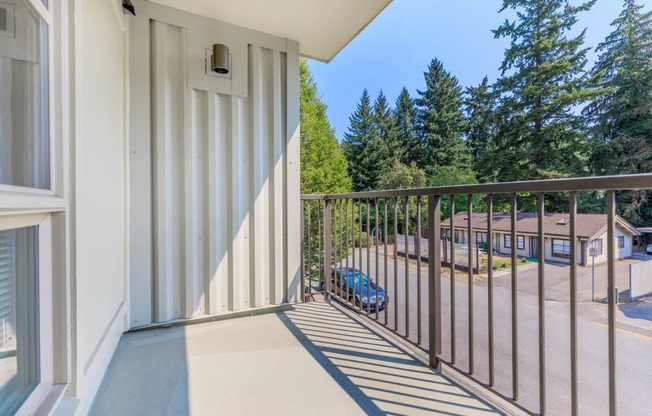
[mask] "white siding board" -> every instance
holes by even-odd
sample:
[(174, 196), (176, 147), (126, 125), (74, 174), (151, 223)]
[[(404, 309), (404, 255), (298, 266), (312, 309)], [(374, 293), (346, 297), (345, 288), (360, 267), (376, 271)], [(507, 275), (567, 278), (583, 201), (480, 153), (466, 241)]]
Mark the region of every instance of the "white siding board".
[(183, 206), (181, 173), (183, 164), (184, 109), (183, 56), (183, 29), (178, 27), (154, 21), (152, 25), (152, 46), (155, 59), (152, 66), (155, 90), (153, 95), (155, 127), (154, 136), (155, 159), (154, 174), (155, 179), (154, 188), (156, 241), (155, 260), (155, 320), (161, 322), (181, 317), (181, 288), (182, 252)]
[(285, 124), (284, 77), (286, 66), (284, 61), (285, 55), (273, 50), (272, 75), (272, 92), (270, 105), (273, 112), (272, 132), (273, 142), (273, 151), (269, 151), (271, 171), (271, 183), (270, 196), (272, 200), (271, 205), (271, 215), (270, 255), (271, 262), (270, 287), (270, 303), (279, 303), (284, 301), (284, 281), (283, 277), (285, 266), (284, 245), (284, 234), (285, 226), (284, 209), (285, 189), (284, 184), (286, 180), (284, 167), (285, 141)]
[(299, 46), (298, 42), (287, 40), (287, 67), (286, 71), (287, 87), (287, 124), (286, 165), (287, 173), (286, 184), (287, 188), (286, 197), (286, 231), (285, 236), (286, 244), (284, 248), (287, 259), (287, 270), (285, 275), (288, 280), (284, 286), (288, 291), (287, 299), (293, 302), (299, 301), (301, 272), (300, 268), (301, 260), (300, 237), (300, 181), (300, 95), (299, 84), (300, 80), (299, 65)]
[[(272, 305), (298, 299), (300, 254), (299, 205), (299, 67), (298, 43), (286, 40), (272, 39), (256, 43), (263, 34), (251, 35), (246, 28), (228, 29), (233, 42), (248, 42), (244, 51), (237, 47), (231, 50), (233, 60), (246, 64), (246, 93), (211, 89), (211, 82), (190, 82), (198, 72), (188, 67), (193, 47), (218, 38), (212, 35), (214, 28), (203, 27), (204, 19), (188, 28), (193, 20), (188, 16), (178, 19), (167, 11), (158, 11), (140, 18), (152, 22), (148, 40), (133, 43), (141, 44), (140, 53), (151, 58), (132, 61), (134, 65), (145, 66), (151, 79), (151, 99), (140, 97), (140, 103), (151, 105), (150, 162), (141, 156), (132, 160), (140, 177), (140, 197), (145, 198), (149, 181), (151, 202), (151, 267), (149, 271), (139, 259), (141, 274), (131, 275), (132, 285), (139, 288), (129, 302), (144, 318), (130, 320), (131, 326)], [(146, 5), (144, 13), (161, 6)], [(141, 207), (141, 219), (147, 219), (147, 211)], [(168, 23), (157, 21), (157, 12)], [(140, 142), (145, 148), (148, 140), (144, 138)], [(197, 39), (198, 34), (204, 34), (207, 39)], [(147, 89), (137, 89), (142, 96)]]
[(253, 179), (252, 194), (253, 208), (251, 242), (253, 248), (250, 260), (253, 273), (252, 272), (251, 298), (253, 307), (265, 305), (268, 300), (265, 289), (269, 276), (269, 253), (267, 252), (269, 240), (268, 231), (269, 224), (268, 175), (268, 156), (269, 152), (267, 131), (268, 119), (266, 104), (265, 77), (267, 68), (265, 64), (266, 54), (263, 49), (252, 45), (249, 50), (251, 67), (250, 74), (250, 84), (253, 88), (253, 93), (249, 100), (252, 110), (251, 122), (253, 134), (250, 155), (253, 162)]
[(186, 128), (184, 168), (185, 180), (185, 251), (184, 312), (184, 317), (189, 318), (203, 313), (204, 307), (204, 281), (202, 268), (203, 260), (202, 229), (203, 222), (201, 192), (202, 167), (203, 163), (200, 149), (206, 126), (204, 118), (205, 113), (204, 108), (204, 92), (186, 89), (185, 98), (186, 98), (185, 111)]
[(130, 25), (130, 61), (131, 65), (130, 76), (130, 105), (137, 115), (130, 117), (129, 143), (130, 173), (129, 215), (130, 219), (129, 236), (130, 245), (129, 296), (131, 306), (129, 310), (130, 326), (134, 327), (151, 324), (153, 318), (152, 313), (153, 304), (152, 267), (152, 200), (151, 186), (152, 182), (150, 111), (150, 24), (148, 19), (132, 19)]

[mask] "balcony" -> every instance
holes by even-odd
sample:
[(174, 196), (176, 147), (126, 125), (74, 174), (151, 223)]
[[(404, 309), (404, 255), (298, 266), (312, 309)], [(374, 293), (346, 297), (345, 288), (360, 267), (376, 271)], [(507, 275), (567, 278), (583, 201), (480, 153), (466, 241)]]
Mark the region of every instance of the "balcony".
[[(302, 303), (283, 306), (284, 311), (227, 320), (137, 331), (123, 335), (93, 405), (90, 415), (137, 414), (359, 414), (576, 414), (644, 415), (651, 404), (648, 392), (652, 363), (646, 358), (652, 338), (652, 315), (623, 300), (629, 266), (652, 259), (636, 254), (622, 261), (621, 237), (631, 230), (617, 214), (617, 192), (652, 188), (652, 174), (385, 191), (335, 195), (302, 195)], [(598, 219), (605, 222), (593, 235), (585, 225), (581, 195), (592, 191), (604, 196), (604, 213)], [(584, 266), (597, 238), (605, 242), (596, 267)], [(561, 220), (545, 209), (551, 199), (568, 207)], [(542, 261), (525, 255), (527, 242), (537, 240)], [(386, 307), (375, 310), (376, 297), (381, 286), (387, 299)], [(521, 215), (520, 207), (529, 204), (535, 208), (529, 215)], [(370, 278), (347, 277), (351, 270), (360, 271)], [(532, 230), (519, 223), (524, 217), (535, 222)], [(461, 199), (465, 212), (457, 223)], [(546, 256), (558, 254), (553, 262)], [(505, 268), (496, 265), (508, 260)]]
[(471, 415), (500, 414), (495, 409), (449, 379), (428, 367), (404, 346), (341, 308), (324, 301), (303, 303), (283, 312), (194, 325), (181, 326), (128, 333), (122, 337), (91, 410), (90, 415), (179, 415), (188, 414), (263, 415), (270, 414), (295, 415), (426, 414)]

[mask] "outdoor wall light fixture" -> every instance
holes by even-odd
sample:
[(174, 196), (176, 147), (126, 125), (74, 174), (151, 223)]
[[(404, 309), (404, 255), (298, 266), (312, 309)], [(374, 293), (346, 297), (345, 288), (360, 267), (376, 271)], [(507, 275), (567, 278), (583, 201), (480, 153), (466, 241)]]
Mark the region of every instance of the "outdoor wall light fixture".
[(229, 49), (226, 45), (217, 43), (219, 44), (213, 44), (212, 48), (213, 52), (211, 59), (211, 70), (219, 74), (228, 74), (230, 70), (229, 59)]

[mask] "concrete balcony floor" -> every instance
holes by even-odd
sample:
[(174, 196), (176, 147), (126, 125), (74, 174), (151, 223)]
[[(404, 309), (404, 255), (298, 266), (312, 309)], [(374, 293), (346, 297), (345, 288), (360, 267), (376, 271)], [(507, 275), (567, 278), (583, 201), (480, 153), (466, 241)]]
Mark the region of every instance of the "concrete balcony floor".
[(496, 410), (438, 373), (432, 370), (379, 332), (359, 322), (329, 303), (319, 301), (299, 305), (289, 311), (207, 323), (135, 332), (123, 335), (91, 409), (90, 415), (328, 415), (477, 415), (500, 414)]

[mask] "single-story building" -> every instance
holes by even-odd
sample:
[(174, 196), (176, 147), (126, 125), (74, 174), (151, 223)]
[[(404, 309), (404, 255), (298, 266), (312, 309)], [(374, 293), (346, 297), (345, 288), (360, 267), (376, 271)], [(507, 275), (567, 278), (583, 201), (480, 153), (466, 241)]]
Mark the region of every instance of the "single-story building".
[[(607, 214), (577, 214), (576, 221), (578, 264), (585, 266), (591, 263), (590, 249), (595, 248), (595, 263), (603, 263), (607, 261)], [(570, 215), (566, 213), (546, 213), (544, 217), (544, 257), (545, 261), (570, 262)], [(538, 213), (518, 212), (516, 224), (516, 240), (517, 256), (539, 258), (540, 246), (538, 239)], [(511, 231), (511, 213), (494, 213), (492, 222), (493, 230), (492, 234), (494, 251), (500, 254), (510, 255), (512, 250)], [(620, 259), (631, 257), (633, 252), (633, 237), (639, 235), (638, 230), (618, 215), (616, 218), (616, 257)], [(471, 220), (476, 243), (486, 243), (488, 238), (487, 231), (487, 212), (473, 212)], [(467, 231), (468, 225), (468, 212), (460, 212), (454, 216), (454, 234), (456, 243), (466, 244), (469, 240)], [(450, 237), (450, 219), (442, 220), (443, 235)]]

